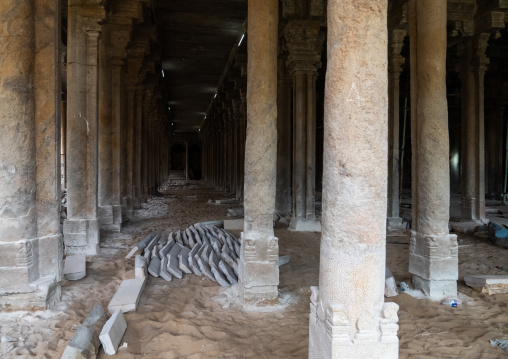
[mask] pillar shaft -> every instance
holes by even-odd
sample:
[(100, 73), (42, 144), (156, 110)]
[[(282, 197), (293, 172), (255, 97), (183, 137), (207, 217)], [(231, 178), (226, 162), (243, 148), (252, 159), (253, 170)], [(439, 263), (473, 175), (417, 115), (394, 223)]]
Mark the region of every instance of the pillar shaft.
[(126, 90), (125, 99), (126, 112), (122, 126), (122, 215), (124, 219), (123, 221), (131, 221), (133, 214), (133, 198), (132, 194), (133, 184), (133, 170), (134, 130), (135, 106), (134, 100), (135, 96), (135, 88), (130, 87)]
[(138, 88), (135, 98), (135, 103), (134, 126), (133, 133), (134, 137), (133, 146), (134, 144), (133, 155), (133, 209), (140, 209), (142, 200), (141, 179), (141, 168), (142, 146), (141, 144), (142, 140), (142, 115), (143, 93), (142, 88)]
[(247, 135), (245, 155), (245, 196), (244, 201), (245, 219), (239, 268), (239, 274), (244, 303), (258, 305), (273, 304), (277, 302), (279, 277), (278, 266), (278, 240), (273, 233), (273, 215), (275, 208), (275, 193), (277, 134), (277, 106), (276, 102), (277, 92), (277, 48), (278, 0), (248, 0), (248, 28), (249, 38), (248, 43), (247, 122)]
[(79, 2), (70, 2), (68, 20), (67, 75), (67, 191), (68, 198), (67, 209), (67, 219), (64, 223), (64, 235), (65, 249), (67, 253), (83, 253), (94, 256), (98, 252), (99, 236), (97, 213), (98, 173), (98, 46), (100, 31), (100, 26), (92, 20), (81, 16), (82, 9)]
[(462, 88), (461, 92), (462, 108), (462, 144), (461, 148), (462, 154), (462, 204), (461, 208), (462, 218), (470, 220), (480, 220), (485, 218), (485, 167), (484, 92), (484, 77), (489, 61), (485, 53), (490, 34), (479, 34), (464, 45), (461, 72)]
[[(56, 281), (61, 280), (62, 260), (62, 245), (59, 214), (60, 206), (60, 73), (58, 51), (60, 41), (59, 30), (59, 2), (47, 0), (39, 0), (31, 2), (4, 1), (0, 5), (0, 13), (9, 15), (1, 20), (2, 24), (0, 48), (0, 122), (0, 231), (0, 294), (36, 292), (38, 280), (46, 278), (54, 283), (53, 289), (57, 288)], [(15, 310), (26, 310), (24, 297), (19, 296), (9, 304), (7, 296), (2, 298), (3, 303), (7, 303)], [(46, 308), (38, 303), (29, 308)]]
[(112, 124), (111, 128), (112, 132), (111, 167), (111, 189), (112, 191), (111, 200), (113, 215), (113, 222), (110, 228), (114, 231), (120, 231), (122, 226), (121, 183), (122, 183), (121, 170), (122, 150), (121, 152), (122, 134), (122, 83), (121, 79), (122, 67), (123, 62), (117, 59), (111, 63), (112, 67)]
[[(328, 2), (328, 60), (326, 77), (324, 119), (323, 209), (319, 287), (312, 287), (310, 326), (310, 339), (309, 358), (398, 358), (397, 317), (397, 304), (384, 302), (386, 203), (387, 114), (387, 2), (382, 0), (363, 0), (352, 2), (333, 0)], [(357, 41), (368, 37), (369, 41)]]
[(287, 64), (293, 78), (293, 188), (292, 216), (289, 229), (299, 231), (318, 231), (322, 228), (315, 215), (315, 172), (316, 162), (315, 158), (316, 148), (316, 85), (317, 71), (321, 66), (321, 49), (324, 38), (320, 28), (320, 21), (292, 20), (285, 28), (285, 36), (289, 53)]
[(456, 295), (456, 282), (458, 275), (457, 239), (455, 235), (450, 235), (448, 228), (450, 196), (448, 120), (446, 90), (446, 53), (447, 45), (446, 22), (447, 17), (446, 2), (438, 0), (410, 0), (411, 89), (411, 97), (412, 177), (412, 232), (410, 242), (409, 270), (413, 275), (413, 284), (427, 295), (439, 298)]
[(400, 90), (400, 75), (402, 71), (401, 67), (405, 62), (404, 57), (400, 55), (407, 30), (394, 29), (389, 37), (390, 46), (388, 59), (389, 63), (389, 71), (388, 90), (389, 95), (388, 138), (388, 187), (387, 220), (387, 225), (389, 229), (402, 228), (402, 219), (400, 216), (400, 164), (399, 137), (400, 121), (399, 117), (400, 109)]

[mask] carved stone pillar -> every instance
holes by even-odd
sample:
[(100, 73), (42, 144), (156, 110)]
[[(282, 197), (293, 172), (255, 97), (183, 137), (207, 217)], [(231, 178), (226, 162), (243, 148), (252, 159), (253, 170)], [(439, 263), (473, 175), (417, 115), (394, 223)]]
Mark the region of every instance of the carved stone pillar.
[(114, 59), (111, 61), (112, 83), (112, 144), (111, 167), (111, 184), (112, 194), (111, 198), (112, 202), (113, 218), (113, 222), (110, 226), (110, 229), (117, 232), (121, 231), (122, 225), (121, 184), (121, 166), (122, 120), (122, 71), (123, 61), (119, 59)]
[(475, 36), (469, 41), (462, 45), (460, 50), (462, 57), (460, 73), (462, 84), (461, 94), (462, 110), (461, 162), (462, 166), (462, 203), (461, 210), (463, 219), (470, 220), (480, 220), (485, 218), (485, 151), (484, 108), (484, 77), (489, 60), (485, 54), (490, 34), (483, 33)]
[(245, 220), (239, 264), (239, 279), (244, 303), (251, 305), (268, 305), (277, 303), (279, 278), (278, 263), (278, 240), (273, 233), (273, 216), (275, 205), (277, 106), (276, 102), (277, 92), (277, 48), (278, 0), (261, 1), (248, 0), (248, 44), (247, 121), (247, 133), (245, 161), (245, 196), (244, 200)]
[(446, 23), (447, 15), (446, 2), (438, 0), (409, 0), (411, 78), (411, 112), (412, 162), (412, 225), (409, 260), (409, 272), (413, 274), (412, 284), (423, 291), (426, 295), (437, 298), (455, 296), (457, 292), (458, 264), (458, 255), (457, 236), (449, 234), (448, 228), (450, 196), (448, 115), (446, 92), (446, 58), (447, 42)]
[(289, 230), (302, 231), (321, 231), (321, 225), (315, 216), (315, 184), (316, 120), (316, 85), (317, 71), (321, 66), (321, 53), (324, 36), (321, 30), (319, 21), (301, 20), (291, 20), (284, 31), (289, 53), (287, 65), (293, 79), (293, 198), (292, 215)]
[(68, 10), (67, 83), (67, 188), (68, 192), (67, 217), (63, 226), (65, 249), (66, 253), (81, 253), (89, 255), (97, 255), (99, 248), (99, 225), (97, 215), (98, 174), (97, 170), (98, 166), (98, 44), (100, 33), (100, 26), (96, 23), (100, 16), (88, 18), (81, 15), (84, 10), (79, 1), (70, 1)]
[(292, 82), (287, 70), (286, 63), (286, 56), (279, 55), (278, 64), (277, 89), (277, 172), (276, 195), (276, 211), (283, 214), (291, 213), (292, 201), (291, 167), (292, 153), (291, 128), (292, 124), (291, 111), (291, 94)]
[(387, 38), (387, 2), (383, 0), (357, 0), (353, 2), (338, 0), (328, 0), (328, 50), (325, 94), (324, 121), (323, 209), (319, 287), (311, 287), (310, 341), (309, 358), (398, 358), (397, 317), (398, 304), (384, 302), (385, 274), (386, 203), (388, 129)]
[(101, 232), (117, 232), (121, 229), (114, 224), (113, 203), (113, 176), (114, 168), (112, 164), (113, 160), (113, 124), (112, 101), (113, 92), (112, 79), (112, 71), (110, 57), (108, 49), (111, 47), (110, 37), (111, 33), (109, 26), (104, 26), (99, 49), (99, 116), (99, 134), (98, 195), (98, 213), (100, 228)]
[(134, 129), (133, 130), (134, 139), (133, 143), (134, 147), (133, 152), (133, 209), (140, 209), (142, 200), (141, 177), (142, 138), (142, 120), (143, 92), (143, 87), (138, 87), (135, 97)]
[(131, 86), (126, 88), (125, 101), (126, 111), (122, 126), (122, 210), (123, 222), (127, 222), (131, 220), (133, 215), (133, 198), (132, 194), (133, 174), (133, 146), (134, 132), (133, 128), (135, 115), (135, 105), (134, 101), (135, 95), (135, 88)]
[(403, 227), (399, 211), (400, 197), (400, 177), (399, 124), (399, 119), (400, 105), (399, 101), (400, 95), (399, 91), (400, 77), (405, 60), (400, 54), (407, 31), (399, 29), (391, 30), (391, 36), (389, 36), (389, 55), (388, 59), (389, 65), (389, 74), (388, 89), (389, 93), (388, 140), (388, 186), (387, 225), (388, 229), (395, 229)]
[(60, 231), (60, 105), (60, 61), (58, 49), (60, 43), (59, 2), (48, 0), (33, 2), (4, 1), (0, 3), (2, 29), (0, 47), (0, 152), (0, 310), (44, 310), (60, 297), (60, 288), (57, 282), (62, 278), (62, 237)]

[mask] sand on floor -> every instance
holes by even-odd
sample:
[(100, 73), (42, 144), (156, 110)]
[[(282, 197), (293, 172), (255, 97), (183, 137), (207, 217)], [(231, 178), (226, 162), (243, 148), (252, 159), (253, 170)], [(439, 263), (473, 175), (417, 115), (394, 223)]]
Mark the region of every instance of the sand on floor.
[[(200, 277), (188, 274), (181, 280), (166, 281), (161, 278), (149, 278), (136, 312), (125, 314), (128, 328), (122, 341), (128, 346), (119, 350), (117, 358), (308, 358), (309, 287), (318, 284), (320, 234), (290, 232), (279, 222), (274, 231), (279, 239), (281, 255), (291, 255), (290, 263), (280, 268), (280, 305), (261, 311), (244, 310), (239, 303), (236, 287), (225, 288)], [(152, 230), (162, 231), (183, 229), (196, 222), (227, 218), (227, 209), (235, 205), (215, 205), (206, 203), (208, 199), (231, 198), (228, 194), (198, 182), (192, 182), (192, 186), (166, 190), (175, 198), (155, 198), (135, 212), (135, 219), (125, 226), (120, 234), (102, 236), (100, 255), (87, 264), (87, 277), (77, 282), (62, 281), (62, 301), (52, 310), (32, 313), (24, 312), (0, 313), (0, 334), (17, 338), (17, 343), (0, 343), (0, 358), (60, 358), (66, 345), (96, 302), (106, 307), (122, 280), (134, 277), (134, 259), (128, 260), (124, 258), (131, 248)], [(508, 293), (491, 296), (477, 293), (463, 283), (464, 274), (508, 274), (507, 270), (499, 270), (494, 266), (501, 266), (508, 270), (508, 251), (491, 245), (487, 241), (470, 236), (461, 235), (459, 241), (459, 298), (463, 303), (457, 308), (451, 308), (427, 299), (419, 300), (403, 294), (388, 300), (400, 304), (399, 318), (400, 358), (505, 358), (508, 353), (497, 347), (491, 347), (489, 339), (508, 339)], [(408, 267), (408, 239), (404, 236), (388, 236), (387, 241), (387, 262), (398, 283), (402, 281), (410, 282)], [(101, 348), (98, 358), (108, 358)], [(197, 199), (186, 199), (187, 195), (196, 195)]]

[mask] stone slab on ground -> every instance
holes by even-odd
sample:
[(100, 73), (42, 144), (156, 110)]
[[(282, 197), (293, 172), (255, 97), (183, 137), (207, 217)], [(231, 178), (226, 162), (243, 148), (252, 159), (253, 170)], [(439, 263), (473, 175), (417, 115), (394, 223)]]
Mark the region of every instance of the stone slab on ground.
[(216, 282), (215, 276), (213, 274), (210, 267), (206, 261), (201, 258), (199, 258), (197, 259), (200, 270), (204, 275), (214, 282)]
[(159, 277), (160, 271), (161, 261), (160, 259), (156, 257), (152, 257), (152, 259), (148, 268), (148, 272), (153, 276), (155, 277)]
[(216, 267), (211, 267), (211, 271), (213, 274), (215, 279), (221, 286), (225, 287), (229, 287), (230, 285), (226, 278), (219, 269), (215, 268)]
[(103, 346), (104, 352), (108, 355), (114, 355), (117, 351), (121, 340), (127, 328), (127, 324), (121, 311), (117, 310), (110, 318), (105, 324), (99, 336), (99, 338)]
[(219, 263), (219, 268), (223, 273), (226, 277), (228, 281), (230, 284), (234, 284), (238, 283), (238, 278), (231, 267), (223, 261), (221, 260)]
[(224, 223), (224, 221), (222, 220), (213, 220), (215, 221), (211, 221), (199, 222), (194, 225), (197, 226), (195, 225), (205, 226), (209, 226), (209, 225), (217, 227), (223, 227)]
[(188, 261), (190, 251), (187, 247), (183, 247), (178, 255), (179, 263), (179, 269), (183, 272), (187, 274), (193, 274), (192, 270)]
[(168, 254), (168, 264), (167, 268), (170, 274), (175, 277), (179, 279), (183, 278), (183, 274), (179, 267), (179, 260), (177, 256), (170, 254)]
[(107, 307), (111, 315), (112, 314), (119, 309), (124, 313), (136, 310), (140, 297), (145, 285), (146, 279), (140, 278), (132, 279), (123, 280), (120, 286)]
[(278, 265), (279, 267), (284, 265), (288, 263), (289, 263), (290, 259), (290, 256), (288, 255), (284, 256), (280, 256), (278, 261)]
[(230, 256), (226, 253), (223, 252), (221, 255), (221, 259), (231, 267), (234, 271), (237, 276), (238, 276), (239, 273), (238, 268), (238, 263)]
[(190, 267), (194, 274), (198, 276), (202, 276), (202, 274), (199, 268), (199, 266), (196, 259), (195, 260), (195, 256), (198, 252), (200, 248), (200, 246), (199, 245), (195, 245), (191, 251), (190, 251), (188, 256), (188, 260)]
[(170, 251), (175, 244), (175, 241), (172, 239), (170, 239), (161, 250), (160, 249), (159, 255), (161, 259), (165, 257)]
[(138, 243), (137, 247), (142, 251), (147, 247), (152, 240), (158, 233), (159, 232), (152, 232), (144, 238), (140, 243)]
[(44, 276), (29, 285), (30, 292), (5, 295), (0, 296), (0, 312), (23, 311), (33, 311), (45, 310), (51, 308), (61, 300), (61, 287), (54, 276)]
[(168, 262), (168, 258), (166, 257), (164, 257), (161, 262), (160, 271), (160, 277), (161, 277), (167, 281), (171, 281), (172, 280), (172, 276), (170, 272), (169, 272), (167, 268)]
[(483, 224), (473, 221), (463, 221), (465, 222), (459, 221), (454, 221), (450, 220), (449, 224), (452, 230), (459, 233), (472, 234), (478, 226), (480, 226)]
[(494, 294), (501, 294), (508, 293), (508, 275), (473, 275), (471, 276), (465, 276), (464, 279), (465, 283), (476, 291), (485, 294), (493, 295)]
[(64, 275), (65, 279), (70, 280), (78, 280), (84, 278), (86, 275), (86, 256), (83, 254), (79, 254), (75, 255), (70, 255), (65, 258), (64, 271)]
[(91, 358), (95, 358), (97, 354), (101, 344), (99, 339), (99, 335), (107, 319), (107, 317), (102, 306), (95, 304), (92, 310), (82, 324), (77, 330), (73, 337), (65, 349), (61, 359)]

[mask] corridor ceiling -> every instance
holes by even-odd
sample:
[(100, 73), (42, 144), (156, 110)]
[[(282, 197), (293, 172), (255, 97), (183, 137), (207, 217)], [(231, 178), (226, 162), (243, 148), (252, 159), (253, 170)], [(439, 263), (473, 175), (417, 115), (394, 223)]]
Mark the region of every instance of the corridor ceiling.
[(175, 133), (197, 132), (204, 118), (207, 109), (217, 90), (217, 85), (233, 48), (237, 45), (244, 31), (244, 26), (247, 16), (247, 0), (155, 0), (156, 9), (158, 37), (165, 83), (168, 94), (168, 106)]

